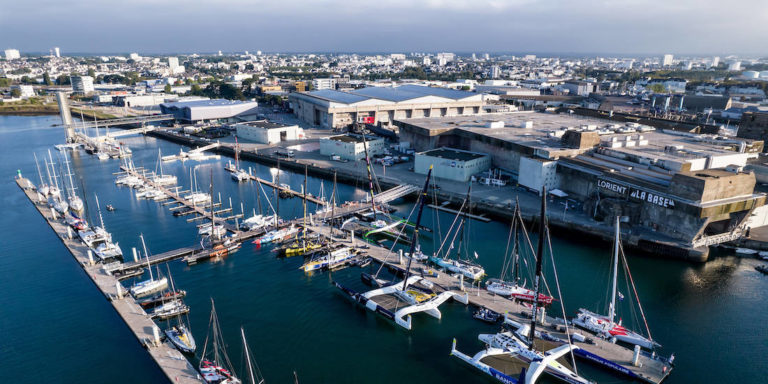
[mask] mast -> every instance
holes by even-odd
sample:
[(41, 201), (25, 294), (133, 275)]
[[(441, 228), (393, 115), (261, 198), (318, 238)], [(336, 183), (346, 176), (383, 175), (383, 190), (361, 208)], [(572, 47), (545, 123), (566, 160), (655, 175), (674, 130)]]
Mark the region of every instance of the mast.
[[(257, 184), (256, 195), (257, 193), (257, 200), (258, 212), (260, 216), (262, 213), (262, 211), (261, 194), (259, 193), (262, 188), (261, 186), (260, 179), (258, 178), (256, 178)], [(254, 215), (256, 214), (254, 211)]]
[(95, 194), (94, 193), (97, 206), (97, 213), (98, 211), (101, 227), (101, 228), (105, 230), (105, 226), (103, 220), (102, 213), (101, 215), (100, 207), (97, 194)]
[[(219, 238), (216, 236), (215, 225), (214, 203), (213, 202), (213, 182), (212, 169), (211, 167), (210, 174), (210, 183), (209, 187), (210, 195), (210, 200), (211, 222), (211, 239), (215, 238)], [(213, 244), (211, 241), (211, 246), (213, 246)]]
[(306, 247), (306, 242), (307, 224), (306, 220), (307, 212), (307, 188), (308, 168), (305, 163), (305, 170), (303, 190), (303, 217), (302, 221), (303, 227), (303, 238), (302, 243), (303, 247)]
[(336, 202), (337, 172), (335, 171), (334, 170), (333, 189), (331, 199), (331, 211), (330, 226), (330, 230), (331, 238), (332, 238), (334, 230), (334, 224), (335, 208)]
[(372, 173), (369, 155), (368, 156), (367, 144), (364, 131), (362, 135), (364, 151), (366, 162), (367, 173), (368, 175), (369, 187), (370, 199), (373, 212), (373, 221), (377, 220), (376, 219), (376, 209), (374, 199), (374, 190)]
[(235, 134), (235, 170), (238, 171), (239, 171), (239, 145), (237, 140), (237, 136)]
[(66, 167), (71, 189), (69, 193), (70, 194), (70, 198), (73, 198), (75, 195), (75, 187), (72, 180), (72, 174), (70, 169), (69, 162), (66, 152), (64, 154)]
[(280, 159), (278, 156), (277, 161), (277, 167), (276, 184), (274, 189), (273, 187), (274, 198), (276, 202), (275, 219), (275, 227), (278, 227), (279, 223), (279, 211), (280, 205), (279, 203), (280, 201), (278, 189), (281, 188), (279, 181), (280, 181)]
[(241, 327), (241, 334), (243, 342), (245, 356), (248, 366), (249, 375), (252, 384), (258, 384), (262, 382), (261, 380), (257, 382), (255, 378), (254, 371), (250, 355), (250, 351), (245, 336), (243, 327)]
[(612, 287), (611, 302), (609, 306), (609, 319), (612, 324), (614, 321), (616, 309), (617, 283), (618, 257), (619, 253), (620, 235), (620, 217), (616, 215), (615, 222), (615, 228), (614, 251), (614, 255), (612, 277)]
[(56, 189), (60, 191), (60, 189), (58, 185), (58, 181), (56, 177), (54, 164), (50, 150), (48, 150), (49, 160), (50, 158), (51, 170), (53, 179), (53, 183), (56, 187)]
[(149, 272), (150, 276), (150, 281), (154, 281), (152, 273), (151, 266), (151, 265), (149, 261), (147, 248), (143, 237), (143, 234), (140, 234), (140, 236), (143, 248), (147, 262), (147, 268)]
[(51, 188), (52, 187), (54, 186), (52, 181), (50, 171), (48, 166), (48, 162), (43, 155), (44, 159), (44, 163), (46, 170), (48, 181), (49, 179), (48, 184)]
[(41, 186), (44, 184), (38, 161), (38, 160), (35, 153), (33, 151), (33, 157), (34, 155), (37, 171), (40, 180), (40, 184)]
[(529, 338), (529, 349), (533, 351), (534, 347), (535, 332), (539, 303), (539, 285), (542, 268), (542, 264), (545, 232), (546, 220), (546, 189), (545, 185), (542, 189), (541, 211), (538, 244), (536, 259), (536, 266), (534, 280), (534, 298), (532, 308), (531, 324)]
[(424, 205), (427, 197), (428, 188), (433, 166), (430, 165), (424, 186), (418, 200), (418, 212), (413, 234), (412, 236), (407, 267), (405, 273), (402, 290), (405, 291), (407, 287), (407, 282), (409, 277), (411, 264), (413, 259), (416, 246), (418, 242), (419, 229)]

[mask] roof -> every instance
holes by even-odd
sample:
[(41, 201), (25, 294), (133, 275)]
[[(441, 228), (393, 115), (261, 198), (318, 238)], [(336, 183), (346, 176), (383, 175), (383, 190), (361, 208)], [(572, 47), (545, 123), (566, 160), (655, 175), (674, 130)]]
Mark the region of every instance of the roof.
[(459, 161), (469, 161), (489, 156), (487, 154), (470, 152), (451, 148), (443, 147), (419, 153), (419, 155), (442, 158)]
[(211, 107), (230, 106), (248, 104), (254, 103), (256, 102), (248, 101), (231, 100), (221, 99), (213, 99), (211, 100), (203, 100), (183, 101), (166, 103), (162, 103), (161, 106), (168, 108), (182, 108), (205, 107)]
[[(348, 134), (346, 135), (339, 135), (327, 137), (328, 140), (333, 140), (342, 142), (353, 143), (362, 143), (364, 138), (360, 135), (356, 135)], [(380, 138), (370, 136), (366, 136), (367, 141), (369, 142), (377, 140), (380, 140)]]
[(244, 125), (264, 129), (287, 128), (292, 127), (296, 127), (296, 125), (286, 125), (272, 122), (265, 120), (256, 120), (254, 121), (248, 121), (239, 123), (236, 125)]
[(459, 100), (480, 95), (476, 93), (443, 88), (432, 87), (409, 84), (396, 87), (369, 87), (348, 91), (324, 90), (311, 91), (303, 94), (313, 97), (332, 102), (344, 104), (352, 104), (368, 100), (374, 99), (395, 102), (401, 102), (431, 96), (455, 100)]

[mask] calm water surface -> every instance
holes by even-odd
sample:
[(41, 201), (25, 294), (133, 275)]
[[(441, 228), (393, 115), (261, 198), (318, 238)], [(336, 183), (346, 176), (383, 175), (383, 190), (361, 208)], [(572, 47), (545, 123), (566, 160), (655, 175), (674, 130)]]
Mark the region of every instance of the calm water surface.
[[(244, 367), (238, 329), (243, 326), (265, 379), (271, 383), (292, 382), (294, 370), (302, 383), (389, 383), (395, 380), (402, 383), (485, 383), (490, 381), (448, 354), (454, 336), (463, 352), (473, 354), (482, 347), (476, 335), (497, 330), (471, 318), (471, 309), (452, 302), (442, 306), (443, 320), (417, 315), (410, 333), (351, 304), (329, 283), (333, 279), (360, 290), (359, 269), (351, 268), (330, 274), (305, 275), (298, 270), (301, 259), (276, 259), (271, 247), (257, 248), (250, 243), (224, 261), (188, 267), (179, 260), (168, 264), (178, 287), (187, 290), (192, 330), (201, 345), (207, 329), (211, 297), (215, 299), (231, 358), (238, 369)], [(2, 382), (119, 383), (162, 382), (166, 379), (108, 303), (13, 182), (16, 170), (37, 181), (33, 152), (40, 156), (64, 139), (61, 128), (51, 127), (59, 118), (0, 116), (0, 202), (5, 212), (0, 218), (0, 375)], [(768, 300), (765, 296), (768, 278), (753, 270), (758, 261), (722, 255), (703, 265), (627, 255), (654, 338), (664, 345), (663, 354), (675, 353), (677, 366), (668, 383), (720, 382), (721, 383), (764, 382), (768, 344)], [(72, 166), (90, 206), (91, 220), (98, 220), (93, 194), (98, 194), (101, 205), (113, 204), (118, 210), (103, 213), (104, 222), (130, 259), (130, 248), (139, 246), (139, 234), (143, 233), (152, 254), (197, 243), (195, 224), (173, 216), (160, 203), (135, 199), (132, 189), (115, 187), (113, 173), (118, 171), (117, 160), (102, 161), (77, 151), (72, 157)], [(602, 310), (609, 281), (610, 245), (554, 238), (553, 245), (567, 313), (572, 314), (580, 307)], [(237, 211), (258, 209), (255, 184), (235, 184), (221, 168), (226, 159), (164, 164), (164, 172), (178, 175), (181, 186), (190, 189), (190, 170), (197, 178), (196, 188), (207, 190), (212, 172), (215, 190), (228, 207), (230, 197)], [(471, 223), (469, 248), (476, 251), (491, 277), (500, 273), (509, 226), (504, 223)], [(158, 147), (166, 154), (178, 152), (180, 146), (151, 138), (134, 137), (123, 140), (134, 150), (134, 164), (155, 170)], [(424, 224), (445, 231), (454, 217), (426, 209)], [(603, 383), (615, 383), (623, 380), (582, 363), (579, 372)], [(303, 211), (299, 200), (280, 201), (280, 212), (285, 217), (300, 217)], [(331, 182), (309, 177), (309, 192), (330, 194)], [(352, 186), (339, 185), (340, 199), (361, 199), (365, 192)], [(280, 179), (298, 190), (304, 176), (283, 172)], [(422, 237), (425, 252), (434, 248), (439, 238), (433, 233)], [(245, 163), (264, 178), (271, 178), (269, 168), (253, 163)], [(636, 320), (627, 303), (622, 303), (624, 321), (633, 324)], [(398, 214), (407, 216), (413, 204), (398, 201)], [(620, 290), (629, 298), (629, 289), (620, 286)]]

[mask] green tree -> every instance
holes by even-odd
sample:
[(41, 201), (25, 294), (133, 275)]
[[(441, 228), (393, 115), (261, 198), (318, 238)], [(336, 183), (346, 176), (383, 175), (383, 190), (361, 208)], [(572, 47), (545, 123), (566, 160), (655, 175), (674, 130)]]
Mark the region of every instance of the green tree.
[(646, 88), (651, 91), (655, 93), (663, 93), (665, 92), (665, 88), (663, 84), (659, 83), (652, 83), (654, 84), (647, 85)]
[(0, 87), (8, 87), (10, 86), (12, 82), (11, 79), (7, 78), (3, 77), (5, 78), (0, 78)]
[(96, 76), (95, 70), (93, 68), (89, 68), (87, 74), (89, 76), (93, 78), (97, 77)]
[(13, 88), (11, 91), (11, 95), (13, 98), (17, 98), (21, 96), (21, 90), (18, 88)]
[(53, 84), (51, 80), (50, 76), (48, 72), (45, 72), (43, 75), (43, 83), (46, 85), (51, 85)]
[(33, 84), (36, 82), (30, 78), (31, 77), (24, 75), (26, 76), (22, 76), (22, 77), (20, 80), (21, 83), (24, 84)]
[(172, 88), (170, 84), (166, 84), (164, 88), (164, 92), (168, 94), (171, 93), (172, 93)]
[(71, 78), (67, 75), (63, 74), (57, 77), (56, 82), (58, 85), (69, 85), (71, 84), (70, 79)]

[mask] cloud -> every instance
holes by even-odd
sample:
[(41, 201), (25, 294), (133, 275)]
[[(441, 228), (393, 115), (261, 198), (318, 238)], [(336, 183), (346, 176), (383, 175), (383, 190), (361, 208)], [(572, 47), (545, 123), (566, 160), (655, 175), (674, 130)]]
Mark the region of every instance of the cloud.
[(765, 53), (765, 39), (768, 35), (768, 8), (759, 0), (737, 0), (725, 4), (711, 0), (612, 0), (388, 0), (287, 0), (277, 1), (255, 0), (166, 0), (162, 1), (138, 0), (123, 2), (92, 0), (70, 1), (31, 0), (9, 1), (0, 8), (0, 24), (3, 28), (2, 43), (26, 51), (46, 51), (57, 44), (66, 52), (196, 52), (257, 50), (286, 52), (297, 51), (440, 51), (474, 52), (661, 53)]

